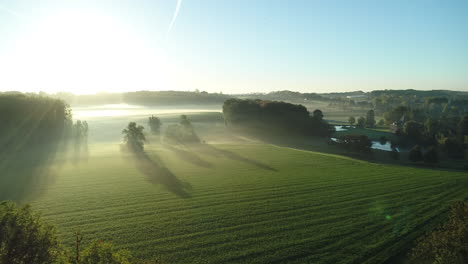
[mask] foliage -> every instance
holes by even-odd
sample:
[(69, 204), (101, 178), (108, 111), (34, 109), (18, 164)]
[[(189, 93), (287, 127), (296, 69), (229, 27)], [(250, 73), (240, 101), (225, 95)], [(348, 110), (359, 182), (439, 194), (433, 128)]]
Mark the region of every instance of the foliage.
[(356, 121), (355, 117), (351, 116), (348, 118), (348, 123), (351, 125), (353, 125)]
[(38, 214), (32, 212), (31, 207), (27, 205), (18, 208), (14, 203), (5, 201), (0, 203), (0, 263), (5, 264), (29, 264), (33, 263), (37, 264), (62, 263), (64, 258), (61, 245), (59, 241), (54, 227), (43, 222)]
[(423, 261), (428, 263), (449, 264), (463, 264), (468, 263), (468, 202), (459, 201), (454, 203), (451, 208), (451, 213), (447, 222), (443, 224), (435, 230), (418, 240), (416, 247), (412, 251), (412, 258), (414, 262)]
[(196, 143), (200, 142), (200, 140), (194, 129), (194, 128), (189, 118), (185, 115), (181, 115), (179, 124), (173, 124), (168, 126), (165, 131), (165, 138), (169, 140), (175, 141), (181, 143)]
[(391, 123), (395, 122), (399, 120), (406, 115), (407, 116), (409, 115), (410, 109), (407, 107), (403, 106), (399, 106), (389, 111), (384, 113), (384, 117), (387, 123)]
[(439, 157), (437, 149), (433, 146), (429, 147), (428, 150), (424, 153), (423, 157), (424, 163), (433, 164), (438, 163), (439, 161)]
[(80, 261), (80, 264), (130, 264), (131, 256), (130, 252), (126, 250), (116, 250), (112, 244), (104, 242), (98, 240), (94, 240), (90, 244), (82, 253)]
[(390, 157), (394, 160), (399, 160), (400, 158), (400, 153), (396, 150), (398, 149), (393, 148), (392, 149), (389, 153)]
[(404, 124), (403, 131), (408, 137), (416, 142), (421, 142), (423, 139), (423, 135), (424, 127), (421, 123), (414, 121), (409, 121)]
[(413, 162), (418, 162), (423, 160), (423, 155), (420, 146), (416, 145), (410, 150), (409, 155), (409, 160)]
[(298, 134), (318, 136), (330, 136), (334, 131), (334, 127), (329, 125), (323, 118), (323, 114), (321, 110), (314, 110), (312, 118), (304, 105), (299, 105), (283, 102), (256, 100), (228, 99), (223, 106), (223, 112), (227, 126), (243, 126), (266, 133), (279, 133)]
[(375, 114), (374, 110), (369, 110), (366, 114), (366, 126), (369, 127), (374, 127), (376, 123), (375, 118)]
[(465, 115), (461, 120), (458, 125), (458, 131), (459, 137), (461, 141), (461, 143), (466, 144), (468, 144), (468, 142), (465, 142), (465, 136), (467, 136), (468, 134), (468, 115)]
[(359, 117), (357, 121), (356, 128), (365, 128), (366, 120), (364, 117)]
[(130, 122), (127, 127), (127, 128), (122, 131), (122, 134), (124, 134), (124, 141), (127, 145), (128, 148), (133, 151), (139, 152), (143, 151), (144, 147), (144, 143), (146, 140), (146, 138), (143, 132), (144, 128), (143, 126), (139, 125), (139, 126), (134, 122)]
[(71, 124), (71, 112), (68, 105), (64, 102), (60, 100), (33, 94), (11, 93), (0, 93), (0, 122), (1, 126), (0, 133), (0, 146), (2, 146), (2, 150), (13, 147), (17, 148), (19, 143), (25, 146), (33, 144), (49, 143), (63, 138), (64, 133)]
[(345, 135), (340, 137), (337, 139), (337, 143), (347, 149), (362, 152), (370, 152), (372, 144), (372, 141), (366, 136), (364, 135), (350, 134), (349, 135)]
[(160, 129), (162, 124), (161, 120), (158, 117), (152, 116), (148, 118), (148, 124), (150, 127), (151, 132), (154, 134), (158, 134), (160, 133)]

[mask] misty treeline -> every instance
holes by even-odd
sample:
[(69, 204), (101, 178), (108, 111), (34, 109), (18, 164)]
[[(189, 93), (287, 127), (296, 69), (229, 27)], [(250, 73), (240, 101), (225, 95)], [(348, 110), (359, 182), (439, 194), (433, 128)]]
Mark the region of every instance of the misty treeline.
[(136, 91), (138, 92), (116, 93), (102, 93), (90, 95), (76, 95), (69, 93), (58, 93), (51, 96), (61, 99), (72, 105), (90, 105), (113, 104), (118, 104), (123, 103), (136, 105), (157, 106), (186, 105), (207, 105), (214, 104), (219, 105), (232, 96), (216, 93), (210, 93), (203, 91), (196, 91), (192, 92), (186, 91)]
[(251, 129), (265, 133), (285, 133), (293, 135), (298, 134), (313, 136), (320, 136), (324, 137), (332, 135), (335, 131), (333, 126), (329, 125), (323, 118), (323, 113), (319, 110), (315, 110), (312, 115), (309, 112), (303, 105), (293, 104), (284, 102), (260, 100), (261, 99), (228, 99), (223, 105), (223, 112), (225, 119), (226, 125), (236, 127), (247, 127)]
[(86, 121), (78, 121), (73, 124), (71, 111), (68, 105), (63, 100), (51, 98), (46, 96), (34, 94), (10, 93), (0, 93), (0, 121), (1, 125), (0, 134), (0, 146), (2, 146), (2, 151), (20, 150), (26, 147), (30, 147), (36, 145), (45, 145), (53, 143), (60, 143), (64, 140), (73, 140), (81, 144), (86, 141), (88, 133), (88, 125)]
[[(164, 131), (164, 140), (174, 143), (199, 143), (200, 139), (196, 133), (191, 120), (185, 115), (181, 115), (179, 123), (168, 125)], [(134, 122), (130, 122), (122, 132), (123, 136), (123, 140), (129, 150), (136, 152), (142, 152), (144, 149), (144, 145), (147, 141), (147, 138), (144, 132), (145, 127)], [(153, 115), (148, 118), (148, 123), (152, 135), (159, 137), (161, 134), (162, 125), (161, 119)]]

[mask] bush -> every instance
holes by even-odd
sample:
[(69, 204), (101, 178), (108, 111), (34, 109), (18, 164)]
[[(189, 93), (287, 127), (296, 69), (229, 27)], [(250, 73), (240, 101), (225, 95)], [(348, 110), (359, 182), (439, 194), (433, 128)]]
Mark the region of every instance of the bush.
[(125, 250), (115, 250), (113, 244), (107, 243), (100, 241), (92, 241), (90, 245), (83, 251), (81, 259), (80, 264), (95, 264), (99, 263), (112, 264), (130, 264), (131, 255), (129, 251)]
[(424, 261), (423, 263), (431, 263), (464, 264), (468, 263), (468, 202), (462, 202), (460, 201), (453, 204), (451, 208), (451, 213), (447, 222), (429, 234), (418, 240), (416, 247), (412, 250), (411, 255), (413, 262)]
[(388, 153), (390, 153), (390, 157), (394, 160), (399, 160), (400, 158), (400, 154), (395, 148), (391, 148), (393, 149)]
[(63, 251), (54, 227), (43, 222), (38, 214), (33, 213), (29, 204), (18, 208), (13, 202), (0, 202), (0, 263), (17, 264), (35, 264), (64, 263)]
[(359, 128), (364, 128), (366, 124), (366, 119), (363, 117), (359, 117), (357, 121), (356, 127)]
[[(71, 250), (67, 250), (58, 239), (55, 229), (52, 225), (44, 223), (38, 214), (34, 213), (29, 205), (18, 207), (12, 202), (0, 202), (0, 264), (130, 264), (131, 254), (125, 250), (116, 250), (112, 244), (96, 241), (91, 242), (89, 246), (82, 252), (76, 249), (76, 254), (72, 255)], [(77, 249), (82, 238), (77, 239)]]
[(409, 160), (413, 162), (418, 162), (423, 160), (423, 157), (422, 152), (420, 146), (416, 145), (410, 150), (409, 155)]
[(430, 147), (423, 156), (424, 163), (433, 164), (437, 163), (439, 160), (439, 158), (437, 150), (435, 147)]

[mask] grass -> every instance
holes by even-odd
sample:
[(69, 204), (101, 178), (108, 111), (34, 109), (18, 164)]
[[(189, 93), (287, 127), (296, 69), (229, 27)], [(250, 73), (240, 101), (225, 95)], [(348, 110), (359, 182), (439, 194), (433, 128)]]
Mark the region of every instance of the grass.
[[(334, 151), (322, 140), (305, 140), (293, 138), (279, 146), (228, 133), (217, 113), (192, 114), (188, 116), (194, 120), (196, 129), (208, 143), (195, 146), (173, 146), (159, 143), (157, 139), (151, 138), (145, 154), (136, 156), (121, 150), (119, 143), (121, 136), (120, 131), (129, 121), (129, 117), (99, 118), (90, 120), (90, 142), (88, 155), (82, 155), (81, 160), (59, 153), (29, 160), (15, 156), (13, 162), (0, 161), (1, 169), (8, 172), (0, 177), (0, 197), (5, 194), (19, 201), (32, 202), (34, 208), (42, 212), (45, 219), (57, 225), (61, 236), (69, 246), (74, 242), (73, 232), (79, 230), (85, 235), (85, 244), (92, 239), (99, 239), (115, 243), (118, 247), (130, 249), (135, 255), (149, 260), (160, 259), (167, 263), (381, 263), (409, 248), (413, 240), (442, 219), (452, 201), (468, 198), (468, 173), (378, 164), (343, 156), (339, 149)], [(161, 115), (164, 126), (177, 121), (177, 115)], [(144, 125), (147, 117), (139, 116), (130, 118)], [(16, 177), (11, 168), (21, 169), (21, 177)], [(23, 185), (30, 180), (34, 174), (34, 184)], [(298, 146), (310, 150), (298, 150)], [(71, 158), (72, 162), (62, 162)]]
[(58, 226), (62, 237), (69, 244), (73, 243), (73, 231), (81, 230), (88, 241), (95, 238), (110, 241), (124, 248), (130, 248), (137, 256), (149, 259), (161, 259), (169, 263), (380, 263), (397, 254), (408, 246), (411, 240), (423, 233), (429, 224), (445, 213), (450, 202), (468, 197), (468, 180), (466, 173), (382, 165), (369, 163), (341, 156), (304, 151), (264, 144), (245, 143), (190, 146), (169, 146), (155, 143), (147, 147), (146, 159), (136, 159), (132, 154), (120, 152), (118, 144), (91, 144), (87, 161), (54, 167), (57, 177), (45, 187), (47, 192), (32, 200), (34, 207), (42, 212), (45, 218)]

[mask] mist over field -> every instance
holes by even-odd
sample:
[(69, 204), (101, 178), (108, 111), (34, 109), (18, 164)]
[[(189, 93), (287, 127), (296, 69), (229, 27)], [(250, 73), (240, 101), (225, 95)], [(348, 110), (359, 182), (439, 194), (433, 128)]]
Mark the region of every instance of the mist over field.
[(0, 264), (209, 264), (213, 263), (422, 264), (468, 264), (468, 1), (456, 0), (437, 1), (417, 0), (357, 1), (187, 0), (54, 1), (0, 0)]

